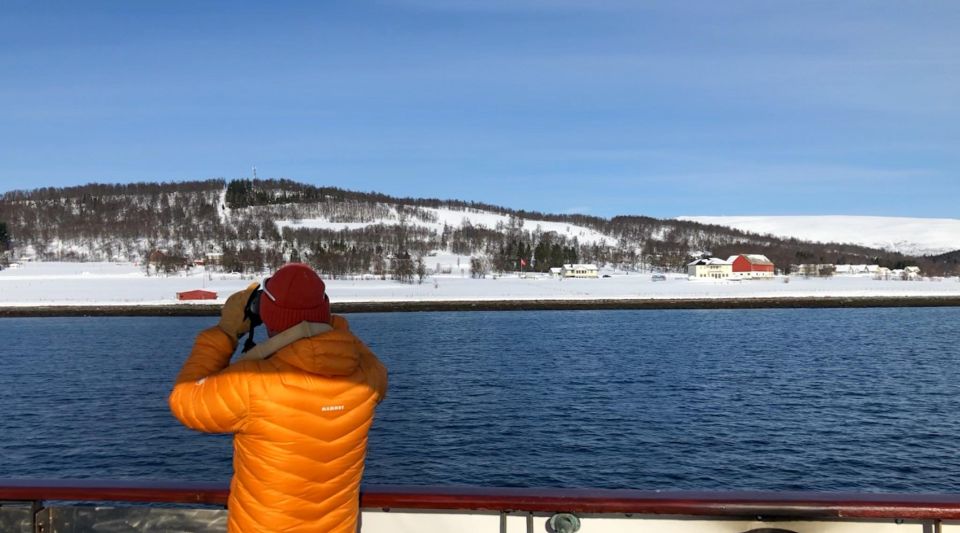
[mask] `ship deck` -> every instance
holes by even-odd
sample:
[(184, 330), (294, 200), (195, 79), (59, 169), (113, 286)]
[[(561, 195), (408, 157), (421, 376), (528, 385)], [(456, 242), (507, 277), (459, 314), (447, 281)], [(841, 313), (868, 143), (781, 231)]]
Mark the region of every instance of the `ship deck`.
[[(813, 533), (960, 533), (960, 494), (897, 494), (778, 492), (651, 491), (591, 489), (544, 489), (402, 486), (365, 486), (361, 495), (361, 531), (365, 533), (432, 532), (462, 531), (484, 533), (582, 532), (735, 533)], [(42, 532), (79, 533), (99, 531), (226, 531), (227, 485), (159, 482), (71, 480), (0, 480), (0, 532)]]

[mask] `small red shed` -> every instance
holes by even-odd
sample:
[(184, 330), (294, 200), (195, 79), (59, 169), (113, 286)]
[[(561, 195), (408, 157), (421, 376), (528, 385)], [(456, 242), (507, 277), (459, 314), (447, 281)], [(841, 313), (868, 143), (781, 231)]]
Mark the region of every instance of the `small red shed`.
[(217, 298), (217, 293), (215, 292), (204, 290), (189, 290), (191, 291), (177, 292), (177, 300), (211, 300)]

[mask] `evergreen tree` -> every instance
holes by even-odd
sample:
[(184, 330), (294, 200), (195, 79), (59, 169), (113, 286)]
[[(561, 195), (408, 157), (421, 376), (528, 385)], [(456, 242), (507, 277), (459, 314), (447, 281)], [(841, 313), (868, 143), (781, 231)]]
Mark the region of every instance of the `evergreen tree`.
[(9, 249), (10, 243), (9, 233), (8, 232), (6, 223), (0, 221), (0, 251), (5, 251)]
[(238, 273), (243, 271), (243, 265), (238, 256), (237, 252), (234, 248), (224, 245), (221, 260), (221, 267), (226, 272), (236, 272)]
[(558, 243), (554, 243), (551, 247), (550, 254), (550, 260), (549, 267), (561, 267), (566, 261), (566, 252), (564, 247)]

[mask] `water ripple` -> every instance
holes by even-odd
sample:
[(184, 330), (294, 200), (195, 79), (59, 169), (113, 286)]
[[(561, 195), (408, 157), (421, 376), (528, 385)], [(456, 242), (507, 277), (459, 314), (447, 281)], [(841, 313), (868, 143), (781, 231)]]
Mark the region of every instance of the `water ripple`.
[[(360, 314), (351, 316), (351, 324), (390, 368), (391, 390), (373, 425), (365, 480), (371, 483), (690, 489), (960, 492), (960, 389), (957, 341), (960, 336), (960, 309), (948, 309), (745, 310)], [(160, 478), (224, 482), (231, 474), (230, 437), (197, 434), (182, 427), (168, 414), (165, 395), (198, 330), (211, 324), (209, 318), (0, 319), (5, 346), (0, 355), (0, 477)]]

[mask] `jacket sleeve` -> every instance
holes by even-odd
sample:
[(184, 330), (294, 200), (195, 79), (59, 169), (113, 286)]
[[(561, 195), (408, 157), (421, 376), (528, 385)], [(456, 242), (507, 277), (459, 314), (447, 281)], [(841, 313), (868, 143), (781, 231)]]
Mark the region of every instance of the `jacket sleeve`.
[(360, 365), (368, 380), (378, 394), (378, 403), (383, 401), (386, 397), (388, 385), (388, 375), (387, 370), (372, 351), (363, 342), (358, 339), (357, 343), (359, 347), (360, 355)]
[(249, 376), (245, 376), (242, 370), (246, 365), (228, 366), (235, 347), (236, 342), (216, 326), (200, 333), (189, 356), (177, 377), (168, 401), (172, 414), (186, 426), (196, 430), (213, 433), (236, 432), (240, 429), (249, 404)]

